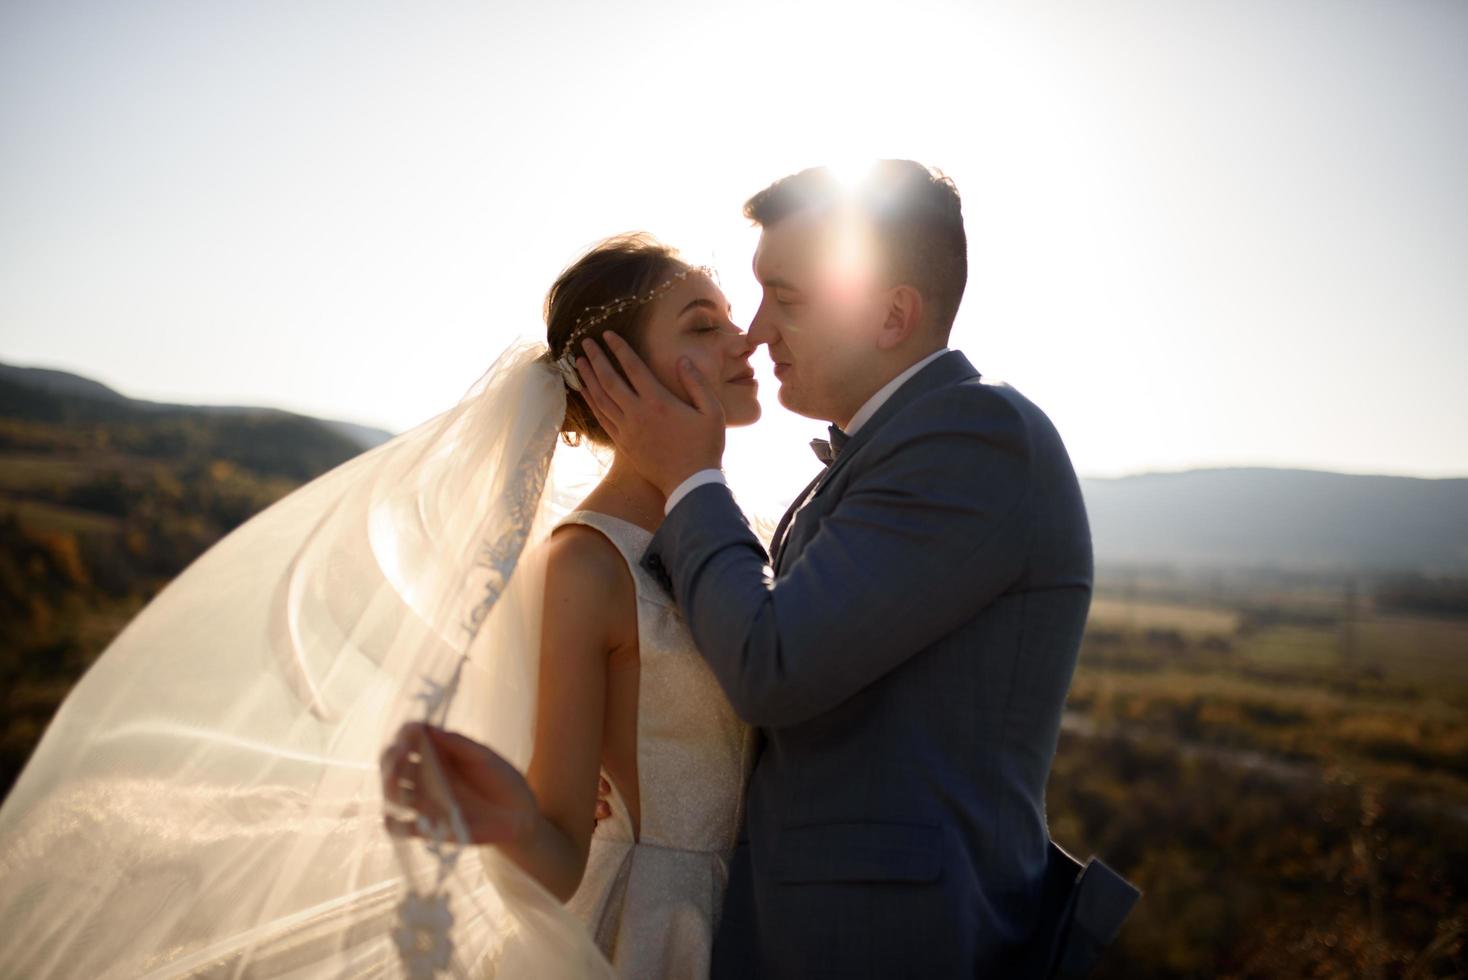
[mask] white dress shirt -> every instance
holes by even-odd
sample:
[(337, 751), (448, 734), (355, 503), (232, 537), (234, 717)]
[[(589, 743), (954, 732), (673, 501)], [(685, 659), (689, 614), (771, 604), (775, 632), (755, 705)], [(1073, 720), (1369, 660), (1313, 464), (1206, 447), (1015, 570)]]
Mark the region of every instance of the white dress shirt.
[[(949, 348), (945, 347), (923, 358), (895, 377), (876, 392), (857, 410), (844, 430), (848, 436), (855, 435), (859, 428), (865, 424), (900, 387), (926, 366), (948, 352)], [(694, 489), (710, 483), (728, 484), (722, 470), (710, 468), (698, 471), (683, 482), (669, 494), (665, 506), (665, 516)]]

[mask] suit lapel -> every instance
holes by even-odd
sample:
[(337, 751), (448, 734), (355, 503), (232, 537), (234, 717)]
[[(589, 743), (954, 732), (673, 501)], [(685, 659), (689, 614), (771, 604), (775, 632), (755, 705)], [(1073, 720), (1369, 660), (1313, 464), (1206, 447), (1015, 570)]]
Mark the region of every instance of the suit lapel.
[(827, 473), (828, 469), (824, 468), (801, 492), (783, 515), (771, 539), (771, 563), (777, 574), (780, 566), (780, 559), (783, 552), (783, 545), (788, 532), (789, 526), (794, 516), (803, 504)]
[(849, 440), (835, 461), (819, 476), (811, 497), (819, 496), (826, 486), (830, 485), (837, 472), (847, 466), (873, 434), (911, 402), (922, 395), (979, 376), (978, 372), (961, 352), (954, 350), (933, 361), (902, 385)]
[(780, 573), (788, 550), (786, 546), (796, 515), (807, 502), (820, 495), (838, 471), (849, 463), (873, 433), (915, 399), (925, 393), (972, 378), (979, 377), (979, 373), (960, 351), (951, 351), (925, 367), (899, 388), (846, 444), (835, 461), (816, 476), (784, 514), (772, 538), (771, 563), (776, 575)]

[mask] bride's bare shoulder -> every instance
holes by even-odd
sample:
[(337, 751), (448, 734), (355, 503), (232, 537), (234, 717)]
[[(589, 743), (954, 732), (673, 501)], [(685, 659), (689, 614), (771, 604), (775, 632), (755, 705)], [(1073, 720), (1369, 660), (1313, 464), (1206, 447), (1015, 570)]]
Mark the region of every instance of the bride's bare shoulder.
[(626, 562), (615, 545), (601, 532), (587, 525), (569, 524), (556, 529), (549, 540), (546, 557), (547, 596), (584, 614), (597, 612), (618, 613), (631, 606), (635, 599), (635, 586)]

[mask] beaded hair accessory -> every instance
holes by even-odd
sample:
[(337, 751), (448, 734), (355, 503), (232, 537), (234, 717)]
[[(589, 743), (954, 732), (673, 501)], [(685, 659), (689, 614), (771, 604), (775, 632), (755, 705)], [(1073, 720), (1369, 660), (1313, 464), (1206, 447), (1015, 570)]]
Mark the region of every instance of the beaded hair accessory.
[(567, 386), (574, 391), (583, 391), (583, 386), (575, 365), (579, 343), (592, 328), (613, 316), (655, 300), (692, 274), (697, 273), (717, 281), (716, 273), (712, 268), (705, 266), (689, 266), (646, 292), (622, 297), (588, 308), (580, 314), (563, 348), (563, 354), (554, 362)]

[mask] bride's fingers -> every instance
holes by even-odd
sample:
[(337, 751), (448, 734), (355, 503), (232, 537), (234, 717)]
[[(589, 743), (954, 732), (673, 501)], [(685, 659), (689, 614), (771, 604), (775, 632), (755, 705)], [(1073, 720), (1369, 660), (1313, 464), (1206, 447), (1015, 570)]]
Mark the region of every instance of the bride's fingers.
[(418, 782), (404, 780), (399, 784), (390, 788), (384, 787), (385, 814), (396, 819), (412, 821), (422, 818), (432, 824), (448, 825), (452, 814), (459, 810), (459, 805), (452, 792), (433, 780)]
[(440, 759), (448, 766), (468, 767), (500, 764), (504, 762), (503, 757), (487, 746), (459, 733), (440, 728), (429, 728), (428, 735), (433, 747), (439, 754)]
[(634, 391), (617, 371), (599, 344), (594, 339), (588, 338), (582, 342), (583, 351), (605, 396), (618, 411), (624, 411), (638, 399), (638, 393)]
[(526, 805), (531, 794), (523, 773), (511, 762), (489, 747), (456, 733), (438, 730), (433, 734), (433, 742), (446, 771), (451, 774), (459, 797), (473, 799), (476, 810), (479, 806), (499, 807), (508, 812), (526, 812), (534, 807)]
[(494, 844), (523, 838), (527, 831), (528, 814), (492, 805), (481, 805), (464, 812), (441, 806), (430, 799), (409, 807), (394, 807), (384, 812), (383, 823), (385, 830), (394, 837), (457, 840), (463, 843)]
[(383, 752), (379, 761), (379, 767), (384, 797), (395, 800), (399, 789), (399, 781), (404, 778), (404, 768), (406, 761), (406, 754), (402, 748), (394, 744), (387, 747)]
[[(451, 839), (456, 837), (451, 825), (440, 816), (431, 816), (425, 813), (402, 817), (385, 814), (383, 820), (384, 828), (389, 835), (400, 838)], [(492, 841), (480, 841), (476, 834), (466, 832), (461, 838), (463, 843), (475, 842), (488, 843)]]
[(448, 786), (438, 764), (424, 755), (434, 751), (430, 745), (422, 742), (416, 747), (394, 743), (385, 750), (380, 761), (381, 786), (384, 800), (396, 805), (421, 809), (423, 801), (430, 790), (436, 791), (441, 795), (447, 795)]
[(382, 796), (385, 804), (406, 811), (422, 812), (437, 805), (433, 797), (443, 795), (434, 787), (429, 785), (423, 780), (420, 772), (401, 769), (397, 769), (385, 775), (382, 782)]
[(385, 746), (379, 757), (379, 766), (385, 771), (399, 759), (408, 758), (414, 761), (419, 757), (424, 738), (424, 727), (422, 723), (410, 722), (402, 725), (392, 741)]

